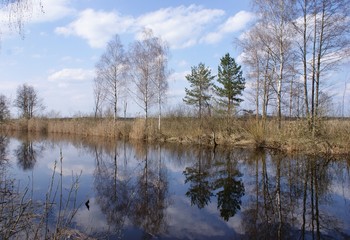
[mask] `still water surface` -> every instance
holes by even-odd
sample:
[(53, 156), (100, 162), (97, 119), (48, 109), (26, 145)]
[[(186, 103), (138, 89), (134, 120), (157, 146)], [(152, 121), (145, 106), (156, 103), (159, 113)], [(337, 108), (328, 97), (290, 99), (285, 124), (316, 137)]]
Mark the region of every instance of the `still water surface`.
[[(34, 200), (44, 201), (54, 171), (61, 172), (60, 151), (62, 151), (62, 161), (63, 199), (67, 199), (72, 179), (79, 175), (79, 186), (76, 202), (80, 204), (70, 227), (97, 239), (294, 239), (350, 239), (350, 159), (336, 160), (302, 156), (289, 157), (281, 154), (248, 149), (212, 148), (171, 144), (156, 145), (118, 141), (108, 142), (97, 139), (72, 139), (61, 137), (38, 138), (26, 136), (9, 137), (0, 151), (8, 160), (7, 173), (15, 178), (20, 189), (28, 188), (33, 195)], [(84, 204), (89, 200), (88, 207)]]

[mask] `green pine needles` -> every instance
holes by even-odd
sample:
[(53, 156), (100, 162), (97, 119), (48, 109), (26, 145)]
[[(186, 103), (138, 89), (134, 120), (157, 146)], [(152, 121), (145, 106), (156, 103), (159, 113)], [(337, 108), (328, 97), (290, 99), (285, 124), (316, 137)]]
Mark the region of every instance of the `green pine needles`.
[(244, 100), (238, 96), (241, 96), (243, 91), (245, 87), (245, 80), (243, 77), (243, 73), (241, 69), (241, 66), (236, 63), (234, 58), (230, 57), (229, 52), (221, 59), (220, 65), (218, 67), (218, 72), (217, 81), (221, 86), (214, 86), (214, 90), (216, 94), (219, 98), (218, 99), (219, 105), (227, 109), (227, 116), (232, 116), (233, 111), (235, 106), (237, 106)]
[(211, 76), (211, 70), (202, 63), (198, 65), (191, 68), (191, 74), (186, 75), (186, 79), (189, 81), (191, 89), (185, 88), (186, 96), (182, 99), (186, 104), (191, 105), (198, 107), (198, 113), (200, 119), (206, 109), (210, 110), (210, 101), (212, 97), (210, 94), (210, 91), (213, 85), (212, 82), (215, 76)]
[(219, 67), (218, 65), (217, 86), (213, 82), (216, 76), (212, 76), (210, 68), (206, 67), (205, 64), (201, 63), (197, 66), (191, 67), (191, 74), (185, 75), (190, 84), (190, 89), (185, 88), (186, 96), (182, 99), (186, 104), (194, 106), (198, 108), (198, 115), (201, 119), (206, 110), (210, 114), (212, 107), (210, 103), (212, 99), (211, 93), (215, 93), (216, 97), (216, 100), (221, 108), (225, 109), (226, 115), (229, 117), (233, 115), (235, 107), (240, 105), (239, 104), (244, 100), (240, 98), (245, 87), (245, 80), (242, 73), (241, 66), (236, 63), (234, 58), (230, 57), (229, 52), (223, 57), (221, 59)]

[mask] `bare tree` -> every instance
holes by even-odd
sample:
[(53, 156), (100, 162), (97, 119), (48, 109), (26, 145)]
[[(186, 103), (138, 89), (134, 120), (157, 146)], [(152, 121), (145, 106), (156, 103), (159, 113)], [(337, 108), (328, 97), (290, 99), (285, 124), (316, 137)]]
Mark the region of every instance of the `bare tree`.
[(6, 119), (10, 117), (9, 102), (5, 95), (0, 94), (0, 122), (2, 122)]
[(315, 98), (313, 110), (313, 130), (315, 130), (315, 121), (319, 114), (320, 96), (320, 91), (321, 77), (326, 71), (333, 70), (347, 54), (349, 57), (350, 43), (350, 36), (349, 38), (350, 31), (349, 27), (350, 7), (350, 0), (337, 0), (331, 1), (321, 0), (317, 1), (315, 0), (315, 23), (314, 30), (315, 32), (313, 41), (316, 48), (313, 48), (316, 53), (312, 55), (317, 59), (313, 63), (312, 67), (315, 84)]
[(32, 118), (37, 113), (44, 110), (45, 108), (42, 102), (42, 99), (40, 99), (37, 92), (34, 88), (35, 87), (25, 84), (21, 85), (17, 88), (17, 93), (16, 98), (14, 102), (15, 107), (17, 107), (20, 113), (21, 117), (28, 119)]
[(282, 106), (282, 93), (283, 85), (286, 80), (286, 70), (290, 55), (291, 47), (291, 39), (289, 34), (291, 27), (293, 4), (292, 0), (283, 1), (263, 0), (255, 0), (254, 3), (256, 4), (258, 12), (261, 16), (260, 21), (261, 25), (264, 29), (264, 38), (261, 38), (268, 48), (272, 42), (274, 48), (269, 48), (269, 51), (274, 62), (274, 68), (276, 75), (276, 83), (277, 105), (277, 114), (279, 126), (281, 128)]
[(155, 48), (156, 52), (155, 61), (155, 68), (156, 72), (155, 74), (154, 83), (156, 87), (157, 93), (158, 115), (158, 130), (160, 133), (161, 129), (161, 121), (162, 109), (162, 105), (166, 97), (166, 92), (168, 89), (168, 83), (167, 79), (170, 74), (170, 72), (167, 67), (168, 65), (168, 57), (169, 55), (167, 43), (163, 41), (159, 38), (155, 38)]
[(95, 118), (102, 117), (103, 115), (103, 104), (105, 100), (105, 92), (103, 88), (103, 83), (101, 78), (97, 77), (95, 77), (93, 81), (94, 81), (93, 91), (94, 97), (94, 116)]
[[(117, 117), (118, 105), (118, 101), (119, 95), (122, 91), (126, 91), (125, 85), (126, 83), (126, 73), (127, 67), (124, 49), (122, 44), (118, 35), (117, 35), (109, 42), (108, 42), (106, 50), (96, 65), (96, 74), (97, 76), (94, 81), (95, 83), (94, 89), (95, 95), (95, 113), (101, 106), (101, 101), (106, 100), (113, 110), (114, 121)], [(96, 104), (99, 104), (98, 109)]]
[(144, 110), (146, 121), (149, 115), (149, 111), (153, 104), (158, 103), (159, 113), (159, 118), (160, 120), (161, 109), (161, 105), (164, 99), (166, 91), (168, 87), (167, 78), (168, 74), (167, 67), (167, 63), (168, 55), (167, 46), (161, 39), (154, 36), (152, 31), (146, 28), (143, 32), (142, 40), (139, 40), (132, 44), (130, 49), (129, 62), (131, 69), (130, 73), (131, 79), (134, 84), (136, 91), (133, 93), (136, 99), (136, 103)]
[(264, 30), (264, 26), (258, 23), (254, 27), (247, 32), (244, 37), (239, 40), (238, 43), (241, 47), (243, 52), (243, 61), (248, 69), (248, 77), (253, 83), (254, 92), (253, 92), (256, 109), (256, 116), (257, 120), (260, 112), (262, 113), (263, 120), (267, 118), (268, 107), (270, 103), (272, 98), (276, 98), (274, 88), (275, 90), (273, 79), (275, 78), (274, 63), (273, 59), (271, 56), (271, 50), (273, 46), (272, 42), (267, 38), (269, 37)]
[[(33, 12), (33, 7), (38, 6), (44, 14), (44, 12), (43, 5), (41, 0), (36, 1), (34, 0), (0, 0), (0, 10), (6, 14), (8, 15), (8, 26), (10, 30), (15, 31), (16, 31), (21, 35), (23, 34), (23, 30), (24, 24), (31, 16)], [(1, 35), (3, 25), (0, 25), (0, 33)]]
[(304, 97), (306, 114), (311, 117), (311, 127), (314, 133), (316, 120), (319, 114), (320, 102), (319, 96), (321, 91), (320, 87), (329, 71), (333, 71), (346, 56), (349, 56), (350, 48), (349, 26), (350, 4), (350, 0), (298, 0), (295, 9), (296, 16), (294, 21), (295, 35), (294, 39), (298, 48), (298, 55), (302, 61), (302, 74), (304, 81)]

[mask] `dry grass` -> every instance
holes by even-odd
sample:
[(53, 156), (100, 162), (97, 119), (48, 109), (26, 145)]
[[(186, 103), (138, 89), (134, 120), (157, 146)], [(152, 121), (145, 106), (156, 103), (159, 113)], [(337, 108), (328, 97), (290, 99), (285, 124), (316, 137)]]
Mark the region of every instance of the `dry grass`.
[(129, 136), (132, 139), (142, 140), (146, 139), (146, 130), (147, 132), (146, 125), (146, 120), (144, 119), (137, 119), (133, 122)]
[(301, 151), (336, 153), (350, 153), (350, 120), (326, 120), (318, 122), (318, 130), (315, 136), (311, 134), (307, 120), (283, 121), (280, 129), (275, 120), (270, 119), (265, 122), (247, 118), (243, 119), (209, 118), (201, 120), (191, 117), (170, 117), (162, 119), (161, 128), (161, 132), (158, 131), (158, 124), (157, 119), (148, 119), (147, 124), (145, 119), (124, 120), (100, 119), (98, 120), (90, 118), (64, 119), (50, 119), (14, 120), (1, 125), (2, 131), (20, 131), (56, 134), (67, 134), (81, 137), (121, 138), (148, 141), (162, 141), (188, 143), (203, 144), (209, 145), (214, 144), (238, 146), (251, 145), (258, 147), (264, 147), (280, 149), (290, 152)]

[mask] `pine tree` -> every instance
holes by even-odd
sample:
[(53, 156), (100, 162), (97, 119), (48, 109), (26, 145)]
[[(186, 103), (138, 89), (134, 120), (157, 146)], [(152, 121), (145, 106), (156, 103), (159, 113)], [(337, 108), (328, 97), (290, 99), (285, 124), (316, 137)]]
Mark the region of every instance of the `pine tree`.
[(209, 102), (211, 98), (210, 91), (213, 84), (212, 83), (214, 76), (211, 75), (211, 70), (202, 63), (197, 66), (191, 67), (191, 74), (186, 75), (186, 79), (189, 81), (191, 89), (185, 88), (186, 96), (182, 99), (186, 104), (191, 105), (198, 107), (199, 118), (201, 118), (204, 111), (205, 107), (210, 107)]
[(223, 86), (214, 86), (215, 92), (219, 98), (218, 102), (223, 107), (227, 108), (227, 115), (228, 117), (232, 115), (233, 106), (237, 106), (244, 100), (238, 97), (242, 95), (242, 92), (245, 87), (245, 80), (243, 77), (243, 73), (241, 69), (241, 66), (236, 63), (234, 58), (230, 57), (229, 52), (223, 57), (221, 58), (220, 63), (218, 67), (218, 77), (217, 82)]

